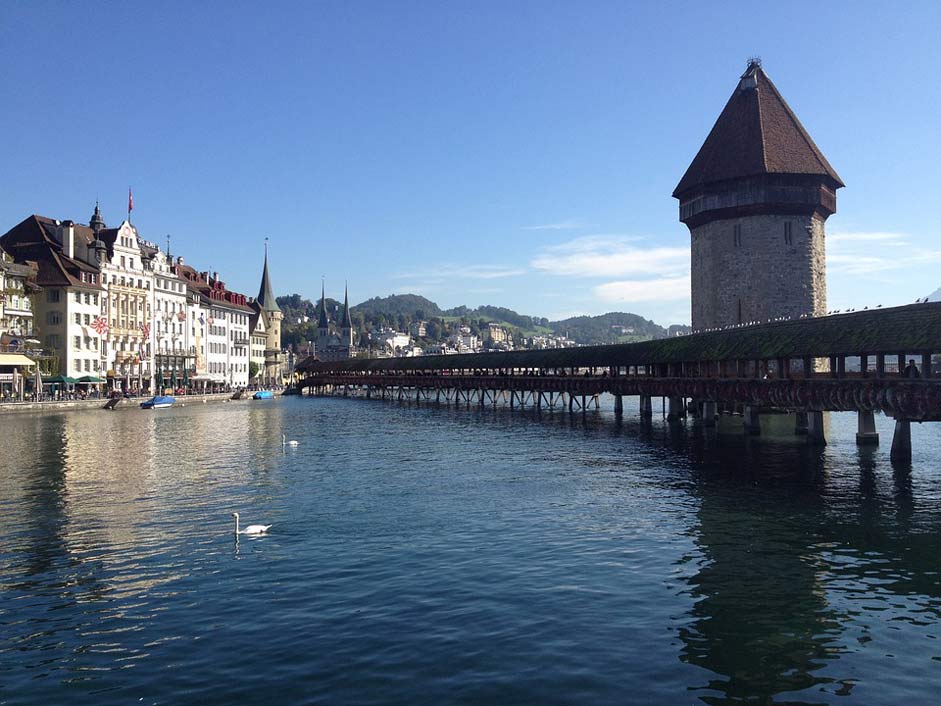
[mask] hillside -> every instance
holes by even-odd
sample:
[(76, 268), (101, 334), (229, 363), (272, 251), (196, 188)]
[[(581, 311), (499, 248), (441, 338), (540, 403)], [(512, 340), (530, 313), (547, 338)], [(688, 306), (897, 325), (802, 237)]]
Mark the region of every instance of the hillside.
[[(625, 342), (665, 337), (689, 328), (677, 325), (671, 326), (669, 331), (654, 322), (632, 313), (612, 312), (597, 316), (580, 316), (552, 322), (543, 317), (525, 315), (504, 307), (486, 305), (471, 309), (464, 305), (443, 311), (434, 301), (412, 293), (373, 298), (351, 307), (351, 316), (357, 340), (364, 334), (381, 327), (388, 327), (403, 331), (414, 321), (428, 322), (426, 343), (443, 341), (461, 325), (467, 325), (475, 335), (484, 330), (489, 322), (495, 322), (510, 330), (515, 338), (540, 334), (564, 336), (582, 345)], [(296, 294), (276, 298), (285, 316), (282, 332), (283, 342), (296, 344), (316, 338), (318, 304)], [(327, 309), (330, 320), (337, 321), (342, 303), (327, 298)]]

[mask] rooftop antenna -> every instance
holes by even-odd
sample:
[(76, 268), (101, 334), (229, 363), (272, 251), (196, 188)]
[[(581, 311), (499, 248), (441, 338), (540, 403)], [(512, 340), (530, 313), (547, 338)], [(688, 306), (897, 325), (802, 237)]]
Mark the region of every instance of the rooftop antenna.
[(171, 237), (170, 233), (166, 235), (167, 245), (167, 259), (168, 261), (172, 259), (171, 256), (170, 245)]

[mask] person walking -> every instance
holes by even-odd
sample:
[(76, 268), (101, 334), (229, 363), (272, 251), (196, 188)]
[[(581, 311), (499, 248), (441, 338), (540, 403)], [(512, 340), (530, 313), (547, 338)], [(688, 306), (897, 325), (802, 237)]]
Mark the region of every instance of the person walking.
[(910, 359), (904, 371), (903, 377), (910, 379), (915, 379), (920, 378), (920, 373), (915, 363), (914, 359)]

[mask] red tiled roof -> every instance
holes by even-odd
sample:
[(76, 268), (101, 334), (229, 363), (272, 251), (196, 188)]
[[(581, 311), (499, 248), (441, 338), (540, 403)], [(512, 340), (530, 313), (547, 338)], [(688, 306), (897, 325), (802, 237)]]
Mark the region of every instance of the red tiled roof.
[(813, 175), (827, 178), (834, 188), (843, 187), (843, 183), (759, 64), (752, 62), (743, 76), (702, 146), (674, 191), (672, 196), (679, 198), (686, 192), (709, 183), (768, 174)]

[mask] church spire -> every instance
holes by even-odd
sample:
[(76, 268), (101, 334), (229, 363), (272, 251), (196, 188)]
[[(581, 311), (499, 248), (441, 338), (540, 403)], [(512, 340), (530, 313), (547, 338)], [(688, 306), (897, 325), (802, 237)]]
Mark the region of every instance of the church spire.
[(341, 324), (342, 328), (347, 329), (351, 329), (352, 327), (348, 296), (348, 284), (345, 284), (345, 292), (343, 314), (342, 313)]
[(326, 332), (329, 328), (328, 317), (327, 317), (325, 297), (325, 290), (323, 280), (322, 282), (322, 293), (320, 309), (318, 326), (321, 331)]
[(265, 254), (263, 272), (259, 292), (256, 300), (263, 310), (270, 312), (281, 311), (274, 296), (269, 277), (267, 260), (268, 252), (268, 239), (266, 236), (265, 241)]

